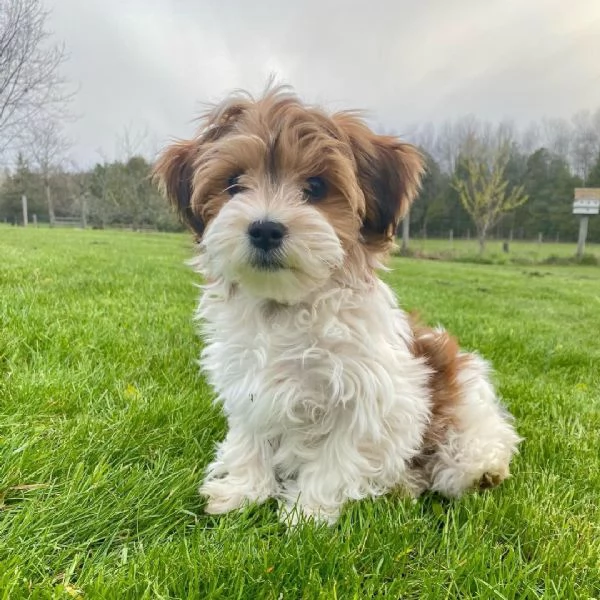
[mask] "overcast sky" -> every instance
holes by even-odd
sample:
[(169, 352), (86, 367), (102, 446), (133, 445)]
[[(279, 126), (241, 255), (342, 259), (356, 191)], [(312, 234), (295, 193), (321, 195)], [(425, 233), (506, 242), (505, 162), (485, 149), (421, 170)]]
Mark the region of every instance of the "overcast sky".
[(509, 118), (521, 123), (547, 116), (569, 117), (578, 110), (600, 107), (600, 0), (302, 0), (47, 0), (53, 12), (50, 25), (58, 39), (64, 40), (71, 54), (63, 73), (80, 88), (73, 110), (81, 117), (68, 130), (76, 143), (73, 155), (79, 163), (88, 164), (98, 161), (100, 149), (109, 159), (115, 155), (115, 138), (127, 128), (133, 132), (151, 131), (146, 150), (157, 147), (170, 137), (190, 134), (202, 102), (219, 100), (230, 89), (241, 87), (260, 92), (270, 72), (291, 85), (306, 99), (333, 108), (360, 108), (368, 110), (377, 124), (400, 133), (421, 121), (439, 121), (471, 113), (490, 120)]

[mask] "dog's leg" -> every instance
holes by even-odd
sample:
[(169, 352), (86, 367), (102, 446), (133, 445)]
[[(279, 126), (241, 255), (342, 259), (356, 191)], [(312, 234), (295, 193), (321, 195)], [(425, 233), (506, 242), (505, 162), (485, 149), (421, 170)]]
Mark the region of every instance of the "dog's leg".
[(218, 446), (215, 460), (208, 466), (205, 479), (200, 489), (200, 494), (207, 497), (206, 512), (213, 514), (225, 513), (240, 508), (249, 503), (261, 503), (276, 493), (277, 485), (271, 462), (272, 452), (268, 443), (257, 439), (249, 433), (238, 428), (232, 428), (223, 442)]
[(345, 500), (343, 486), (335, 490), (331, 480), (328, 481), (324, 472), (319, 473), (319, 469), (311, 470), (309, 475), (307, 469), (312, 468), (308, 466), (298, 474), (298, 479), (284, 482), (280, 496), (280, 519), (289, 526), (295, 526), (302, 518), (311, 519), (333, 525), (338, 518)]
[(304, 455), (302, 463), (298, 466), (296, 478), (282, 482), (279, 495), (282, 521), (289, 525), (295, 525), (301, 517), (312, 518), (317, 521), (332, 524), (338, 519), (342, 507), (347, 500), (364, 498), (368, 495), (378, 495), (377, 491), (371, 488), (368, 482), (374, 471), (371, 463), (359, 450), (356, 442), (353, 438), (352, 428), (340, 426), (326, 438), (320, 446), (311, 448), (311, 456)]
[(509, 463), (521, 440), (513, 427), (511, 417), (498, 402), (492, 385), (489, 380), (487, 364), (477, 355), (469, 355), (468, 359), (458, 376), (458, 382), (462, 391), (461, 400), (453, 410), (453, 424), (448, 431), (445, 439), (441, 444), (432, 458), (431, 489), (451, 497), (455, 497), (470, 489), (494, 487), (509, 476)]

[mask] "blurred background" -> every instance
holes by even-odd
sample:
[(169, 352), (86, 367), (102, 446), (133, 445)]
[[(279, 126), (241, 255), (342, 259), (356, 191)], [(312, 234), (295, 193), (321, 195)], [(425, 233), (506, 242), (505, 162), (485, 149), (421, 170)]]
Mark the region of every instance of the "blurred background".
[[(600, 187), (600, 2), (596, 0), (478, 0), (412, 2), (407, 0), (275, 2), (167, 0), (0, 0), (0, 223), (104, 228), (111, 227), (175, 231), (181, 227), (148, 181), (149, 166), (159, 149), (173, 137), (192, 135), (203, 103), (217, 101), (237, 87), (259, 94), (272, 74), (278, 82), (291, 84), (302, 98), (330, 109), (363, 108), (376, 131), (399, 135), (419, 146), (427, 157), (428, 170), (421, 195), (410, 214), (410, 231), (413, 238), (572, 242), (578, 238), (579, 221), (572, 213), (574, 187)], [(600, 242), (600, 217), (589, 219), (588, 241)], [(490, 198), (501, 198), (500, 210), (493, 212)]]

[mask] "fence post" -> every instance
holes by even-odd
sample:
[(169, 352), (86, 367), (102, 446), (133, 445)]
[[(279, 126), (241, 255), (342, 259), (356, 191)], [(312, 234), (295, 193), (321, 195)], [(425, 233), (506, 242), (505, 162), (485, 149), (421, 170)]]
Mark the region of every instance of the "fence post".
[(87, 225), (87, 204), (85, 194), (82, 198), (81, 203), (81, 225), (83, 229), (86, 229)]
[(24, 228), (28, 226), (28, 213), (27, 202), (27, 198), (25, 194), (23, 194), (21, 198), (22, 202), (23, 224)]
[(409, 242), (410, 218), (410, 211), (405, 216), (402, 222), (402, 236), (401, 253), (406, 254), (408, 250)]
[(32, 220), (35, 227), (39, 226), (38, 225), (37, 214), (34, 213), (32, 216)]

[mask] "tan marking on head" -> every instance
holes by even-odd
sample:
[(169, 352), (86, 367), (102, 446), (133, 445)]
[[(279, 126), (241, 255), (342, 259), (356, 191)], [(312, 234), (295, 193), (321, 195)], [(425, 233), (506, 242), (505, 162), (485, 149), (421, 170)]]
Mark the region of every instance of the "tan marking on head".
[(349, 261), (356, 260), (356, 268), (365, 268), (366, 254), (386, 252), (390, 248), (398, 222), (416, 195), (423, 167), (421, 157), (415, 148), (392, 137), (375, 135), (355, 113), (339, 113), (331, 117), (318, 108), (307, 106), (286, 88), (272, 88), (257, 100), (244, 93), (235, 94), (203, 115), (203, 128), (193, 140), (180, 142), (167, 149), (155, 167), (155, 176), (185, 221), (201, 236), (205, 227), (228, 200), (227, 183), (233, 175), (239, 175), (239, 184), (251, 191), (272, 189), (280, 183), (293, 184), (301, 191), (309, 177), (321, 177), (327, 182), (327, 194), (313, 205), (331, 224), (348, 254)]

